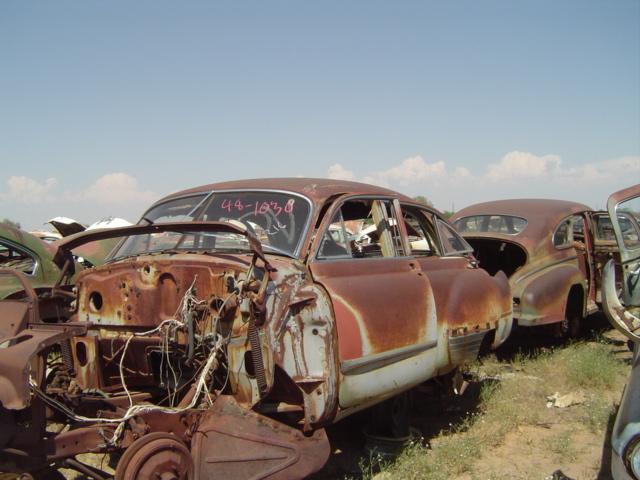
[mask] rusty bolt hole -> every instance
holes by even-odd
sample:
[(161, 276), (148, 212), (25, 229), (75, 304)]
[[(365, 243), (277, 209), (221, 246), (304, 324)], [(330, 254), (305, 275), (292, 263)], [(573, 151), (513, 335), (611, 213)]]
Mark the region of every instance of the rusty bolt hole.
[(102, 295), (98, 292), (92, 292), (89, 297), (89, 304), (91, 311), (96, 312), (100, 311), (103, 305), (103, 300)]
[(81, 367), (82, 366), (85, 367), (88, 361), (86, 345), (82, 342), (78, 342), (76, 345), (76, 357)]
[(148, 275), (149, 274), (151, 270), (149, 265), (145, 265), (143, 268), (143, 272)]
[(244, 356), (244, 360), (245, 370), (247, 374), (250, 378), (254, 378), (255, 376), (255, 369), (251, 350), (246, 350)]

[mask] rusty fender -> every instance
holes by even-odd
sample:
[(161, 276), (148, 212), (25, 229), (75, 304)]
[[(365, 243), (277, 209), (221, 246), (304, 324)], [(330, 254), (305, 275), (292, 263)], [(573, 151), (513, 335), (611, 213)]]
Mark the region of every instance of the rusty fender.
[[(0, 339), (0, 402), (5, 409), (17, 410), (29, 407), (31, 399), (29, 383), (29, 378), (40, 379), (44, 373), (44, 359), (39, 358), (40, 354), (53, 345), (69, 339), (74, 336), (83, 334), (87, 328), (82, 325), (42, 325), (37, 327), (33, 326), (24, 330), (14, 337)], [(2, 304), (0, 304), (0, 316), (2, 312)]]
[(18, 410), (28, 407), (31, 401), (29, 382), (30, 377), (39, 380), (44, 373), (44, 360), (38, 357), (51, 346), (74, 336), (83, 334), (87, 328), (83, 325), (73, 324), (55, 325), (40, 323), (39, 319), (37, 295), (22, 272), (10, 269), (1, 269), (0, 273), (15, 276), (23, 286), (26, 297), (24, 300), (7, 300), (0, 302), (0, 372), (0, 404), (3, 408), (11, 410)]
[[(551, 270), (546, 269), (529, 276), (522, 277), (515, 282), (514, 289), (514, 297), (519, 297), (521, 305), (517, 318), (520, 326), (532, 326), (558, 322), (562, 321), (565, 316), (565, 310), (570, 289), (577, 284), (582, 289), (584, 302), (585, 281), (584, 277), (578, 268), (571, 264), (560, 264)], [(582, 307), (584, 312), (584, 303)]]
[[(304, 425), (306, 431), (331, 422), (337, 409), (338, 383), (338, 368), (336, 328), (330, 299), (326, 291), (311, 282), (306, 270), (302, 265), (296, 265), (300, 270), (279, 277), (279, 272), (274, 274), (278, 286), (271, 296), (269, 320), (266, 325), (269, 349), (276, 365), (297, 387), (297, 392), (273, 391), (272, 397), (281, 401), (284, 408), (299, 403), (303, 408), (305, 416)], [(276, 383), (273, 390), (282, 386)]]
[[(501, 272), (492, 277), (483, 269), (469, 269), (461, 272), (445, 270), (427, 271), (432, 285), (436, 302), (438, 323), (446, 328), (448, 332), (449, 355), (448, 366), (451, 367), (474, 360), (485, 334), (495, 329), (494, 349), (506, 340), (511, 330), (513, 321), (511, 291), (507, 277)], [(478, 340), (470, 342), (476, 346), (467, 350), (467, 354), (460, 356), (457, 346), (466, 343), (464, 336), (474, 335)]]

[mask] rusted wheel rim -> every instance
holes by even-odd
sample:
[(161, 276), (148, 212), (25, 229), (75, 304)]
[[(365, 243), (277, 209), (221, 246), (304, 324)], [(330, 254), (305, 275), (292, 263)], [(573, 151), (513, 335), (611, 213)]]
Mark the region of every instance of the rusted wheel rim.
[(189, 480), (193, 478), (194, 466), (190, 451), (185, 444), (172, 434), (158, 432), (149, 434), (137, 440), (125, 451), (117, 465), (115, 476), (115, 480)]

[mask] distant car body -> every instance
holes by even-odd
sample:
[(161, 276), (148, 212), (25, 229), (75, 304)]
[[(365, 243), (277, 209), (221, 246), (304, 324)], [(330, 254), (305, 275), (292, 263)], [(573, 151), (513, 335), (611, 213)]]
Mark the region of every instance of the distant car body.
[[(69, 269), (69, 278), (61, 279), (62, 268), (54, 263), (53, 258), (56, 251), (56, 245), (60, 238), (53, 238), (49, 241), (31, 233), (6, 225), (0, 225), (0, 269), (5, 270), (0, 275), (0, 299), (24, 297), (24, 281), (38, 293), (43, 294), (50, 291), (53, 286), (60, 280), (62, 289), (71, 284), (74, 278), (74, 274), (88, 266), (94, 266), (102, 264), (117, 242), (117, 238), (93, 242), (83, 245), (74, 251), (75, 258), (73, 269)], [(43, 297), (40, 310), (41, 315), (48, 320), (66, 316), (64, 311), (58, 308), (47, 299)], [(24, 275), (20, 279), (10, 272), (19, 272)]]
[[(19, 271), (25, 274), (34, 289), (50, 288), (55, 283), (61, 271), (52, 261), (55, 248), (49, 243), (25, 231), (6, 225), (0, 225), (0, 269), (10, 269)], [(22, 284), (12, 275), (2, 275), (0, 279), (0, 299), (7, 298), (23, 290)]]
[[(594, 212), (586, 205), (566, 201), (539, 199), (491, 201), (473, 205), (456, 212), (450, 220), (472, 247), (481, 267), (493, 274), (501, 270), (509, 277), (514, 303), (514, 318), (519, 326), (526, 327), (552, 324), (558, 336), (574, 336), (578, 331), (582, 317), (599, 309), (602, 268), (608, 259), (617, 257), (618, 251), (607, 212)], [(639, 235), (637, 223), (628, 222), (635, 235)]]

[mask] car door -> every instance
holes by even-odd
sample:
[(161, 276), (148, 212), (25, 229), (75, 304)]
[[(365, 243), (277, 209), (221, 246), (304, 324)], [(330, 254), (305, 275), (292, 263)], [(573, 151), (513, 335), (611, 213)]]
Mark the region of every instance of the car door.
[(308, 263), (315, 282), (320, 284), (330, 293), (337, 327), (340, 365), (343, 378), (340, 388), (340, 403), (343, 408), (402, 391), (430, 377), (428, 366), (431, 362), (424, 353), (437, 346), (436, 315), (433, 294), (428, 280), (415, 260), (407, 255), (407, 242), (397, 221), (398, 204), (389, 198), (351, 197), (338, 202), (327, 212), (314, 246), (315, 254)]
[(629, 338), (637, 342), (640, 340), (640, 228), (638, 224), (640, 217), (640, 184), (610, 195), (607, 206), (620, 253), (620, 279), (622, 304), (619, 299), (616, 287), (615, 268), (613, 259), (606, 264), (603, 274), (603, 304), (605, 312), (614, 326)]
[(593, 229), (591, 227), (590, 216), (589, 212), (577, 213), (571, 217), (572, 245), (576, 253), (579, 268), (583, 274), (587, 284), (586, 299), (587, 313), (592, 313), (597, 310), (596, 297), (594, 247)]

